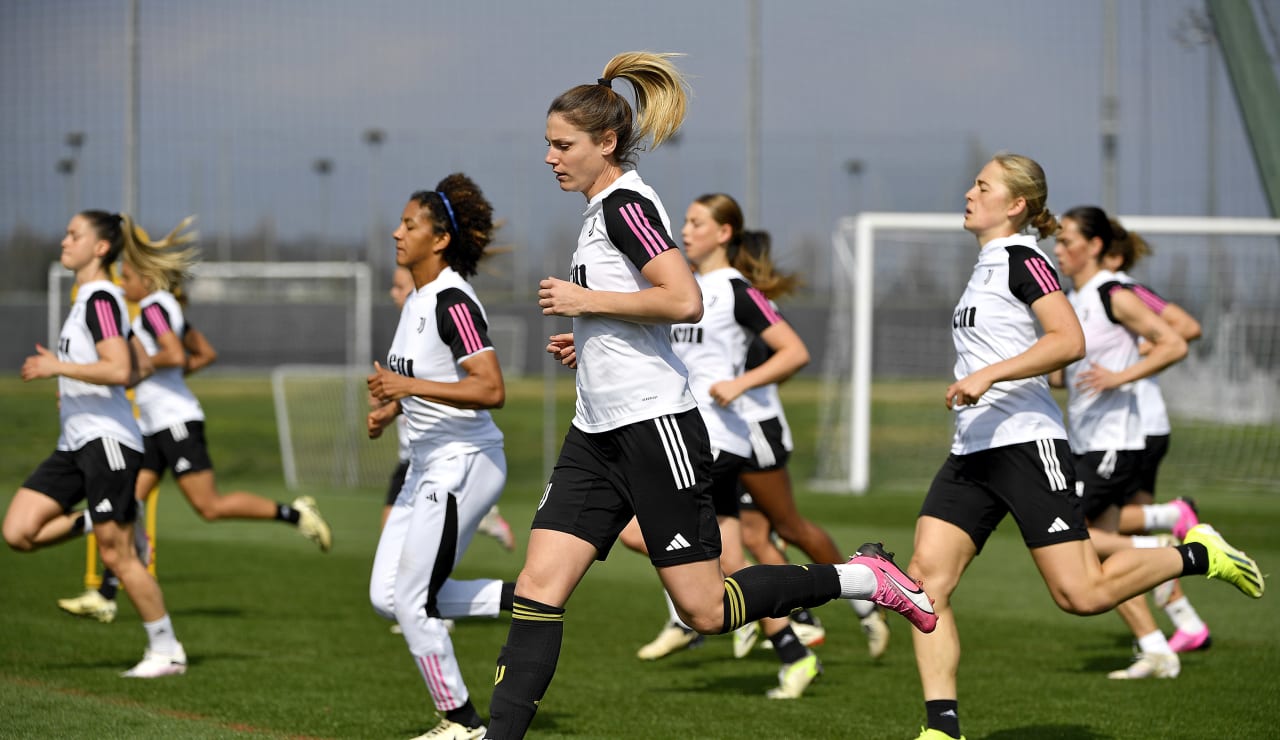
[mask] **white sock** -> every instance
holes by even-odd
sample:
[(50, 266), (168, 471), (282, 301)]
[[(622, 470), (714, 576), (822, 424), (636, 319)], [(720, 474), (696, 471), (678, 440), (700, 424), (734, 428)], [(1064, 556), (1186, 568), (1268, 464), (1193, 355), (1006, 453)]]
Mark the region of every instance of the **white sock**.
[(144, 626), (149, 638), (149, 647), (152, 652), (166, 654), (171, 654), (176, 652), (179, 646), (168, 613), (154, 622), (145, 622)]
[(1205, 630), (1206, 626), (1190, 603), (1187, 597), (1183, 597), (1166, 605), (1164, 610), (1178, 630), (1192, 634), (1197, 634)]
[(1139, 650), (1144, 653), (1167, 654), (1171, 655), (1174, 654), (1169, 645), (1167, 640), (1161, 631), (1157, 630), (1153, 632), (1138, 638)]
[(1160, 542), (1160, 538), (1152, 535), (1135, 535), (1131, 537), (1132, 544), (1135, 549), (1144, 549), (1157, 548), (1165, 546)]
[(84, 515), (83, 534), (87, 535), (93, 532), (93, 521), (88, 510), (84, 510)]
[(877, 606), (874, 602), (863, 599), (850, 599), (849, 602), (855, 613), (860, 619), (864, 619), (870, 616), (876, 610)]
[(1170, 530), (1177, 522), (1182, 512), (1179, 508), (1171, 504), (1152, 504), (1142, 506), (1144, 521), (1144, 529), (1151, 530)]
[(867, 600), (871, 599), (875, 593), (877, 586), (877, 579), (875, 574), (868, 566), (858, 563), (847, 563), (833, 565), (837, 572), (841, 591), (841, 598)]
[(685, 624), (679, 615), (669, 594), (664, 589), (664, 595), (668, 607), (670, 623), (674, 624), (688, 631), (692, 631), (692, 629)]

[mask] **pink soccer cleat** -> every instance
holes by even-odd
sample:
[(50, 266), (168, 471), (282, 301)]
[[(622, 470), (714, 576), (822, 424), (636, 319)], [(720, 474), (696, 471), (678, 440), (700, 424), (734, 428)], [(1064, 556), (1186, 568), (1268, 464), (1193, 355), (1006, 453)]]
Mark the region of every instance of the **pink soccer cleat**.
[(1172, 534), (1179, 540), (1183, 540), (1188, 530), (1199, 524), (1197, 510), (1194, 500), (1187, 498), (1177, 498), (1170, 501), (1170, 505), (1177, 507), (1181, 512), (1177, 521), (1171, 529)]
[(1209, 629), (1207, 627), (1196, 633), (1187, 632), (1179, 629), (1172, 635), (1168, 642), (1171, 649), (1176, 653), (1181, 653), (1210, 649), (1212, 642)]
[(937, 618), (932, 607), (932, 601), (924, 591), (921, 583), (913, 579), (894, 562), (892, 553), (886, 552), (880, 543), (865, 543), (847, 563), (865, 565), (876, 575), (877, 587), (871, 601), (901, 614), (923, 633), (930, 633), (936, 628)]

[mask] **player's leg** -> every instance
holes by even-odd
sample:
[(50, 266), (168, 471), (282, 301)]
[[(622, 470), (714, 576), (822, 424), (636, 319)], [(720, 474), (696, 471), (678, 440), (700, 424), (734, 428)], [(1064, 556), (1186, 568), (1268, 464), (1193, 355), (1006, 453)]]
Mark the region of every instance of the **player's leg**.
[(80, 536), (93, 527), (85, 512), (73, 512), (72, 507), (84, 499), (84, 478), (75, 463), (73, 452), (56, 451), (39, 464), (13, 496), (6, 511), (2, 527), (4, 538), (9, 547), (18, 552), (29, 552)]

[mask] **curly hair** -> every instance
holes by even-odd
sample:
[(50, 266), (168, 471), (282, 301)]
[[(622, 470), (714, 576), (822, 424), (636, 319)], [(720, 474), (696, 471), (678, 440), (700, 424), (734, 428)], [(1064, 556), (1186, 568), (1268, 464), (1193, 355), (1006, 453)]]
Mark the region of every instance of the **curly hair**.
[(445, 263), (461, 275), (468, 278), (476, 274), (478, 264), (492, 240), (495, 229), (492, 206), (476, 183), (463, 173), (453, 173), (441, 180), (433, 190), (417, 191), (410, 196), (410, 201), (417, 202), (420, 207), (430, 212), (433, 229), (440, 234), (450, 233), (451, 241), (442, 253)]

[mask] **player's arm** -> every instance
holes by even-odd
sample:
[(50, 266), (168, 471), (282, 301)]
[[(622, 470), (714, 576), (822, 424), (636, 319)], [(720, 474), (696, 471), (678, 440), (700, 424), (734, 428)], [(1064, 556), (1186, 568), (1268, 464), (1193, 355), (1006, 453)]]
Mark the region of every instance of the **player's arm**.
[(1115, 388), (1155, 374), (1185, 357), (1187, 353), (1186, 340), (1130, 290), (1125, 288), (1118, 288), (1111, 291), (1109, 297), (1110, 313), (1114, 320), (1150, 344), (1150, 349), (1139, 361), (1116, 372), (1095, 364), (1077, 374), (1076, 386), (1080, 389), (1098, 392)]
[(384, 429), (394, 422), (395, 417), (403, 411), (398, 400), (374, 406), (367, 416), (366, 423), (367, 434), (370, 439), (376, 439), (380, 437)]
[(36, 354), (27, 358), (21, 371), (24, 381), (59, 376), (99, 385), (127, 385), (131, 378), (133, 361), (119, 306), (108, 293), (100, 292), (87, 299), (85, 314), (85, 321), (98, 355), (98, 361), (84, 364), (62, 361), (55, 353), (40, 345), (36, 344)]
[(715, 383), (709, 389), (712, 399), (724, 407), (750, 389), (784, 381), (808, 364), (810, 355), (802, 339), (760, 292), (756, 289), (734, 281), (735, 317), (739, 324), (756, 334), (770, 348), (770, 356), (762, 363), (732, 379)]
[(141, 341), (136, 335), (131, 335), (129, 342), (131, 369), (129, 380), (125, 386), (132, 388), (155, 373), (155, 366)]
[(676, 250), (669, 250), (658, 255), (646, 263), (640, 272), (651, 286), (635, 292), (614, 292), (588, 289), (554, 277), (548, 277), (540, 282), (539, 302), (544, 314), (570, 317), (599, 316), (641, 323), (695, 323), (701, 319), (703, 306), (701, 291), (682, 254)]
[(184, 367), (184, 374), (188, 375), (198, 371), (214, 363), (217, 358), (216, 350), (203, 333), (188, 324), (183, 337), (183, 346), (186, 352), (186, 359)]

